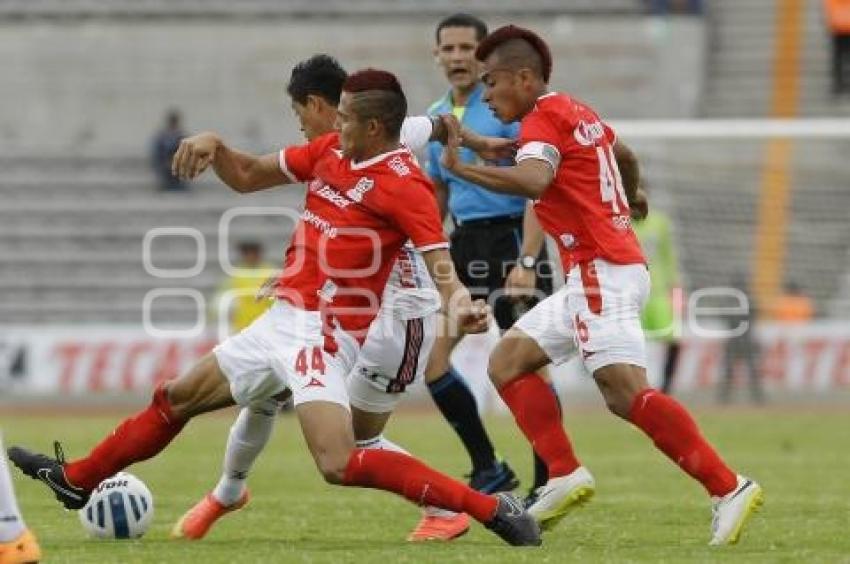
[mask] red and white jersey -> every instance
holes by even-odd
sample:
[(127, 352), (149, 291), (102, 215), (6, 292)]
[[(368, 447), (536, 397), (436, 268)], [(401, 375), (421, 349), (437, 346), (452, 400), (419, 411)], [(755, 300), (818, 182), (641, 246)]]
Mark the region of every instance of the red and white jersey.
[(601, 258), (617, 264), (645, 263), (638, 240), (632, 229), (629, 208), (613, 149), (616, 137), (612, 129), (602, 121), (593, 109), (567, 95), (553, 92), (540, 97), (533, 111), (521, 121), (517, 162), (530, 158), (540, 159), (550, 164), (555, 172), (554, 180), (533, 205), (543, 229), (556, 240), (566, 273), (574, 263)]
[(421, 172), (408, 149), (403, 147), (355, 164), (341, 154), (337, 133), (329, 133), (305, 145), (290, 147), (279, 152), (279, 163), (282, 171), (294, 182), (309, 180), (304, 210), (285, 255), (283, 272), (278, 282), (277, 296), (302, 309), (328, 311), (342, 328), (362, 338), (369, 324), (377, 313), (389, 273), (405, 241), (410, 239), (418, 251), (448, 247), (431, 185)]

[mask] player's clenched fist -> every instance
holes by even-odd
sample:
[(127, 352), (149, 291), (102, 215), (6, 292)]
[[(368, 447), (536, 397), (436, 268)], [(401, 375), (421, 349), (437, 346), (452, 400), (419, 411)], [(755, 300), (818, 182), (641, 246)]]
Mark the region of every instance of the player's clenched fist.
[(486, 332), (489, 326), (490, 306), (482, 299), (472, 301), (467, 294), (466, 298), (459, 301), (456, 305), (455, 315), (458, 327), (462, 334), (473, 334)]
[(215, 133), (205, 132), (182, 140), (172, 160), (172, 174), (177, 177), (186, 180), (195, 178), (204, 171), (212, 163), (217, 149), (222, 141)]

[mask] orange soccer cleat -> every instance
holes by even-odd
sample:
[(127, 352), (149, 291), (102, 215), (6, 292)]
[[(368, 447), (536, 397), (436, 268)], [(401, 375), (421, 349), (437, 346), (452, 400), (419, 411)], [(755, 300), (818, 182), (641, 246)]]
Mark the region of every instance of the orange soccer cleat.
[(250, 500), (250, 492), (246, 489), (238, 501), (229, 507), (223, 505), (209, 493), (179, 519), (172, 529), (170, 537), (175, 538), (183, 538), (193, 540), (199, 540), (203, 538), (217, 520), (228, 513), (238, 510), (245, 506)]
[(0, 544), (0, 564), (33, 564), (38, 563), (42, 556), (40, 548), (34, 535), (28, 530), (24, 530), (22, 534), (15, 539)]
[(449, 541), (459, 537), (466, 533), (470, 527), (470, 523), (469, 516), (464, 513), (456, 513), (458, 514), (447, 513), (443, 515), (425, 513), (420, 521), (408, 537), (407, 540), (411, 542), (436, 541)]

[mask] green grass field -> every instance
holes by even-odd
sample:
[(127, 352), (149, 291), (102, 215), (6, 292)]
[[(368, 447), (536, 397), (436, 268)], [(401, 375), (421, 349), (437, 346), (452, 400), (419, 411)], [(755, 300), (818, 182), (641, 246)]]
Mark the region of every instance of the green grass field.
[[(766, 506), (753, 520), (739, 546), (708, 548), (710, 509), (704, 491), (658, 453), (640, 433), (597, 409), (583, 408), (567, 415), (566, 422), (583, 463), (595, 474), (598, 487), (596, 499), (546, 535), (541, 549), (512, 549), (477, 524), (467, 536), (448, 544), (411, 545), (403, 540), (419, 516), (417, 508), (384, 492), (328, 487), (318, 477), (293, 417), (282, 416), (273, 439), (250, 480), (254, 497), (248, 508), (223, 520), (203, 542), (170, 541), (170, 525), (215, 482), (232, 413), (196, 419), (161, 457), (132, 468), (153, 490), (156, 509), (154, 525), (143, 540), (98, 542), (87, 538), (75, 514), (64, 512), (42, 486), (14, 471), (15, 487), (28, 524), (37, 532), (48, 562), (195, 562), (204, 564), (242, 562), (479, 562), (714, 561), (734, 557), (737, 562), (850, 562), (850, 412), (769, 409), (765, 411), (696, 412), (705, 431), (732, 465), (759, 479), (766, 492)], [(50, 451), (52, 438), (61, 438), (69, 457), (81, 454), (118, 421), (117, 417), (47, 417), (0, 415), (7, 445), (22, 444)], [(437, 467), (458, 476), (466, 472), (466, 458), (449, 428), (437, 415), (407, 413), (394, 419), (387, 435)], [(531, 470), (527, 446), (509, 418), (491, 418), (488, 425), (502, 455), (509, 459), (526, 483)]]

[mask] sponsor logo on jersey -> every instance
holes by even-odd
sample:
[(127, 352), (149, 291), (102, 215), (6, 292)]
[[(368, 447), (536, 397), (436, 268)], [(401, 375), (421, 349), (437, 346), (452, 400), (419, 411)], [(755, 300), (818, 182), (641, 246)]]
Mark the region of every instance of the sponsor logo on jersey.
[(361, 203), (366, 192), (370, 191), (374, 186), (374, 181), (366, 177), (361, 177), (353, 188), (349, 189), (345, 194), (349, 199), (357, 203)]
[(588, 124), (588, 123), (582, 120), (577, 125), (573, 133), (574, 137), (579, 144), (583, 146), (590, 146), (595, 145), (598, 140), (604, 138), (604, 128), (598, 120)]
[(320, 216), (309, 210), (305, 209), (301, 214), (301, 218), (304, 222), (309, 224), (321, 231), (330, 238), (336, 238), (338, 234), (338, 230), (328, 221)]
[(560, 243), (567, 249), (573, 249), (577, 243), (576, 238), (573, 234), (569, 233), (564, 233), (559, 236)]
[(312, 192), (330, 202), (342, 210), (354, 202), (348, 199), (333, 188), (327, 184), (323, 184)]
[(613, 224), (616, 229), (625, 231), (631, 229), (631, 217), (628, 215), (614, 215), (612, 219)]
[(400, 156), (396, 155), (391, 158), (388, 162), (388, 166), (399, 176), (406, 176), (410, 174), (410, 169)]
[(309, 381), (304, 385), (304, 388), (313, 387), (325, 387), (325, 385), (315, 377), (311, 377)]

